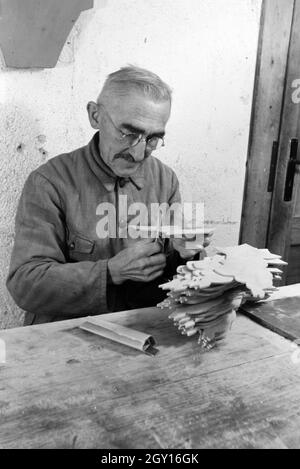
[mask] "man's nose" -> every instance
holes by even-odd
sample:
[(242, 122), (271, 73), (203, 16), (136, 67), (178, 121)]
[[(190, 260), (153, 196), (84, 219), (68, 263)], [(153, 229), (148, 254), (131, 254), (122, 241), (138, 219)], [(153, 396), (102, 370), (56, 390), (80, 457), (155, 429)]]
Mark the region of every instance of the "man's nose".
[(141, 140), (138, 144), (133, 147), (130, 148), (130, 153), (136, 162), (140, 162), (141, 161), (145, 158), (146, 154), (146, 142), (143, 140)]

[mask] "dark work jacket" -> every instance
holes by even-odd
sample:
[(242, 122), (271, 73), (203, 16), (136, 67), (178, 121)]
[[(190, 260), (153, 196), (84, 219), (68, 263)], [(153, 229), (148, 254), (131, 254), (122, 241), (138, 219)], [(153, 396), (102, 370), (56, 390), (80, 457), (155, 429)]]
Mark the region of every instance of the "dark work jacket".
[[(128, 205), (134, 202), (143, 202), (148, 208), (152, 202), (172, 204), (180, 201), (179, 187), (176, 175), (170, 168), (152, 156), (146, 159), (135, 174), (127, 180), (117, 178), (101, 159), (99, 152), (99, 133), (96, 133), (88, 145), (67, 154), (60, 155), (51, 159), (30, 174), (23, 189), (16, 216), (15, 240), (7, 283), (7, 287), (18, 306), (27, 311), (25, 324), (33, 324), (154, 305), (166, 295), (157, 286), (174, 275), (176, 268), (182, 261), (176, 251), (172, 250), (171, 244), (167, 250), (167, 265), (163, 277), (149, 283), (127, 281), (121, 285), (112, 285), (107, 270), (107, 263), (109, 259), (128, 246), (128, 238), (110, 238), (100, 239), (97, 233), (100, 221), (99, 204), (109, 202), (118, 207), (120, 195), (127, 195)], [(123, 228), (131, 220), (121, 220)], [(117, 230), (120, 219), (116, 218)]]

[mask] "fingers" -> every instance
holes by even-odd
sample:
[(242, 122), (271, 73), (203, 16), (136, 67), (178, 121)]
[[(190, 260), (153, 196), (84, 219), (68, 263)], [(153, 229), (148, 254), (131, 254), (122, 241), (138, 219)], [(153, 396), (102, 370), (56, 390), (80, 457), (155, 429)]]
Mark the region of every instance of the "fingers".
[(159, 271), (152, 272), (154, 273), (150, 275), (148, 280), (149, 282), (155, 280), (157, 278), (162, 276), (163, 274), (163, 270), (157, 270)]
[(173, 247), (178, 250), (178, 249), (183, 248), (184, 248), (186, 241), (184, 238), (173, 238), (172, 241)]
[(184, 250), (184, 252), (182, 252), (182, 256), (180, 257), (184, 258), (188, 258), (195, 257), (199, 252), (200, 251), (204, 249), (199, 249), (197, 250)]
[(145, 259), (145, 263), (142, 272), (143, 277), (143, 281), (150, 281), (160, 276), (162, 276), (164, 269), (166, 265), (166, 258), (164, 254), (159, 254), (152, 256), (149, 258)]
[(137, 249), (136, 250), (139, 255), (139, 257), (144, 257), (153, 256), (153, 255), (158, 253), (161, 252), (161, 246), (157, 243), (152, 240), (149, 242), (147, 239), (146, 241), (148, 242), (144, 243), (140, 243), (133, 249)]
[(145, 261), (145, 266), (146, 268), (154, 266), (158, 266), (163, 267), (166, 265), (166, 257), (164, 254), (160, 253), (161, 254), (155, 254), (149, 257), (145, 258), (144, 263)]
[(163, 271), (166, 265), (166, 256), (163, 254), (156, 254), (149, 257), (145, 257), (141, 259), (137, 260), (135, 265), (138, 270), (139, 274), (140, 275), (141, 275), (143, 281), (144, 281), (144, 277), (149, 278), (147, 277), (153, 273), (153, 272), (158, 270)]
[(150, 282), (163, 275), (163, 271), (164, 272), (163, 268), (159, 268), (155, 267), (156, 268), (151, 267), (153, 268), (149, 268), (144, 271), (144, 276), (142, 280), (142, 281), (146, 282)]
[(154, 244), (154, 239), (150, 238), (142, 238), (144, 239), (140, 239), (132, 241), (131, 245), (130, 247), (138, 250), (145, 249), (143, 248), (147, 249), (147, 245), (149, 247), (150, 244)]
[(154, 242), (154, 239), (150, 237), (146, 237), (148, 238), (140, 238), (134, 241), (136, 243), (134, 244), (144, 245)]
[(213, 233), (209, 233), (211, 234), (205, 235), (203, 245), (205, 247), (209, 246), (209, 245), (211, 242), (213, 235)]
[(179, 253), (181, 258), (185, 260), (190, 259), (191, 259), (197, 254), (203, 250), (203, 247), (201, 246), (202, 249), (201, 250), (198, 246), (197, 249), (193, 249), (177, 248), (176, 246), (176, 249)]

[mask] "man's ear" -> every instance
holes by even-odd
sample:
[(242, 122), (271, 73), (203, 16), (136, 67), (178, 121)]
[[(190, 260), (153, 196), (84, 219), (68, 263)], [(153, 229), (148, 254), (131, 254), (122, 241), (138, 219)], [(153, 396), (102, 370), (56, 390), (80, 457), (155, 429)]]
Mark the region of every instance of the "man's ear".
[(94, 102), (90, 101), (87, 105), (87, 110), (89, 118), (90, 123), (92, 127), (93, 128), (98, 130), (99, 128), (100, 120), (99, 109), (98, 105)]

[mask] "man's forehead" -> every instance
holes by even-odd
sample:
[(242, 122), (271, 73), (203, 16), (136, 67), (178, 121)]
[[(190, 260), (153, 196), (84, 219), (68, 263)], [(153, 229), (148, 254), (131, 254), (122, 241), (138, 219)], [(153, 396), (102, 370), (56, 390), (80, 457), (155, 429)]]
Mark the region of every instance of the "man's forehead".
[(142, 95), (141, 93), (133, 93), (135, 92), (123, 96), (119, 96), (118, 99), (113, 99), (110, 104), (111, 104), (112, 111), (119, 124), (127, 124), (141, 128), (141, 124), (144, 123), (154, 124), (160, 127), (164, 127), (170, 115), (170, 105), (169, 101), (153, 101), (150, 97)]
[(170, 107), (170, 102), (166, 100), (154, 100), (151, 96), (143, 94), (143, 93), (137, 90), (131, 90), (125, 93), (115, 94), (111, 95), (109, 101), (113, 107), (116, 107), (120, 109), (127, 108), (134, 108), (153, 107), (153, 109), (159, 109), (163, 107)]

